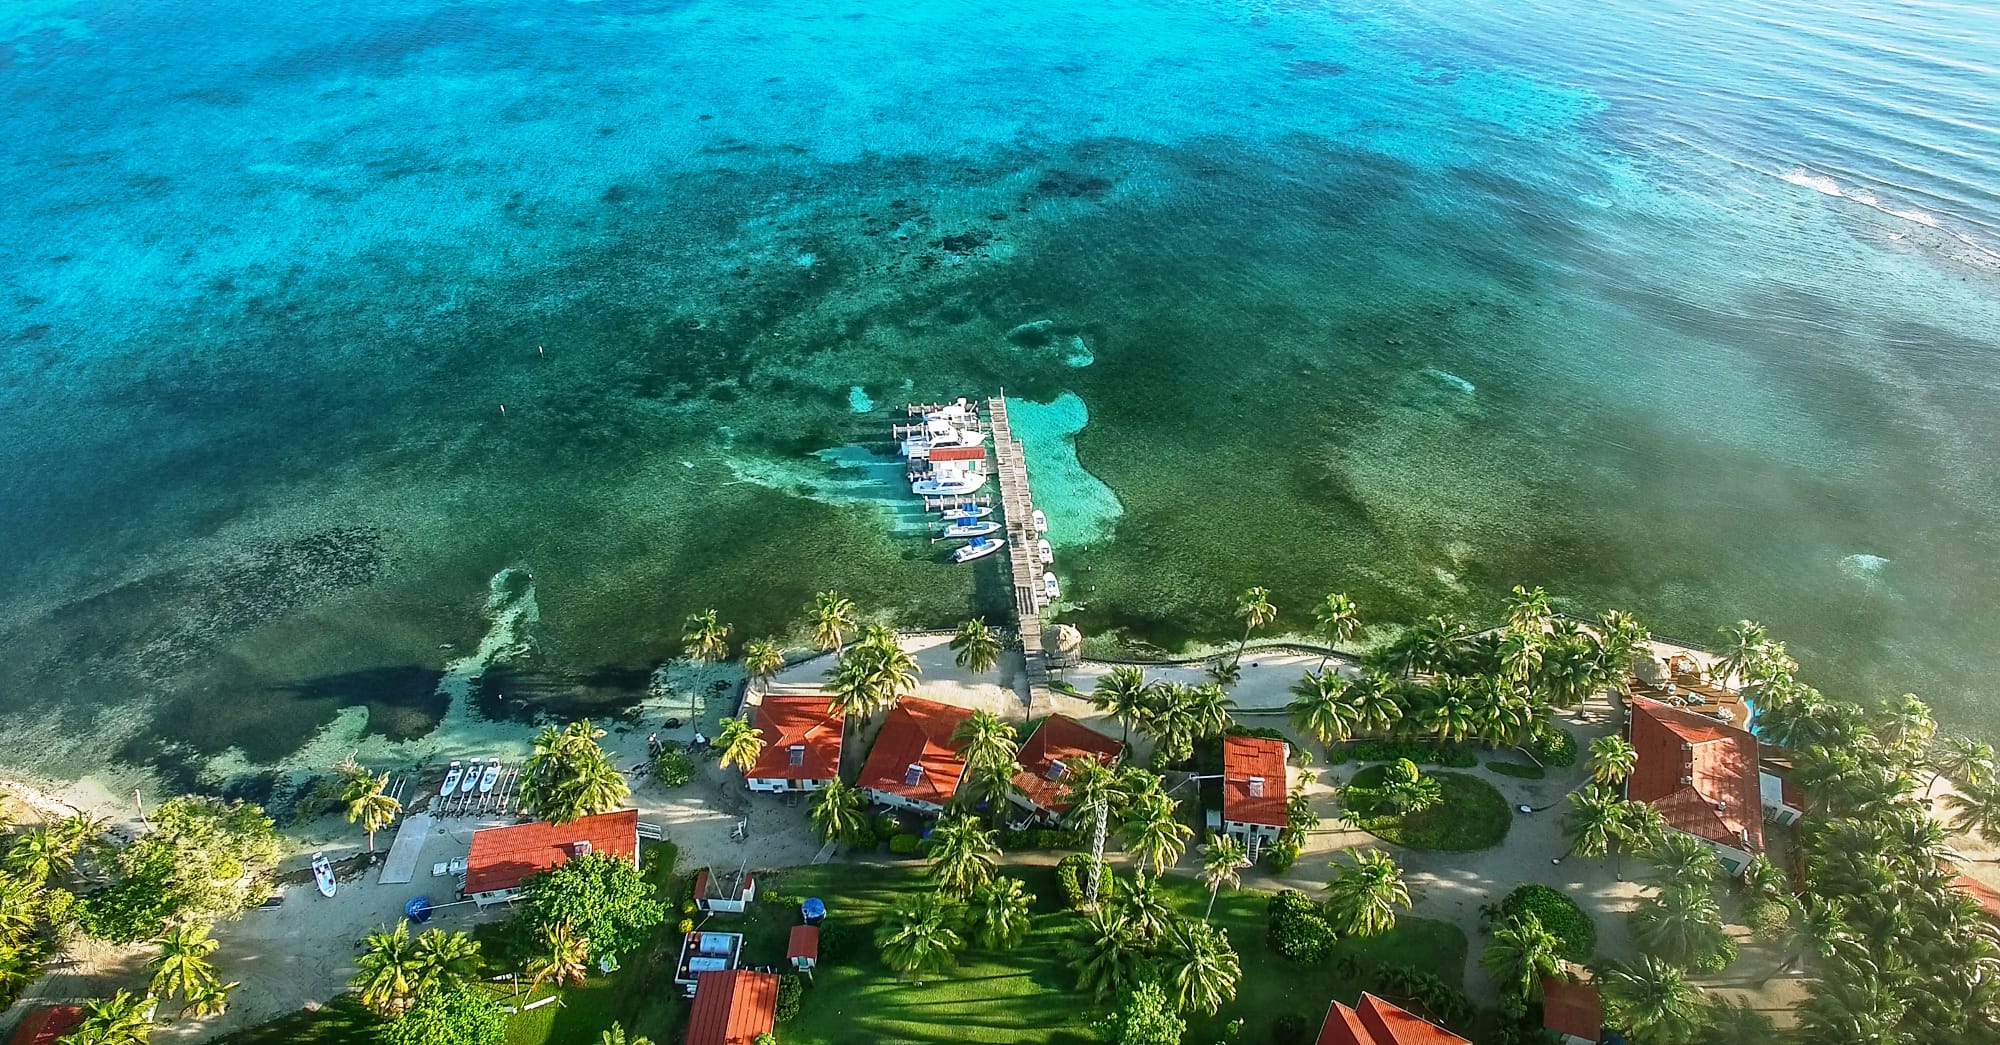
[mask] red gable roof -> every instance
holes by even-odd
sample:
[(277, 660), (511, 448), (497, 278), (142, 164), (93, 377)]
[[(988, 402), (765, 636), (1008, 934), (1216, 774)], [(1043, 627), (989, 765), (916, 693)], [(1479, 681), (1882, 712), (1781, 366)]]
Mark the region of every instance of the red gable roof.
[(1590, 983), (1575, 982), (1563, 977), (1544, 977), (1542, 981), (1544, 1025), (1547, 1030), (1596, 1042), (1603, 1033), (1603, 1012), (1600, 994), (1596, 986)]
[[(951, 739), (959, 724), (973, 713), (966, 709), (919, 698), (905, 697), (888, 714), (855, 785), (911, 799), (941, 805), (954, 795), (966, 766), (958, 753), (962, 746)], [(922, 767), (915, 784), (906, 784), (910, 765)]]
[(974, 446), (957, 446), (933, 447), (928, 450), (926, 456), (931, 462), (946, 461), (966, 461), (983, 460), (987, 454), (983, 444)]
[(1956, 877), (1952, 883), (1955, 888), (1973, 898), (1989, 918), (2000, 919), (2000, 892), (1980, 881), (1961, 874)]
[[(838, 774), (844, 718), (841, 712), (831, 709), (831, 698), (822, 694), (804, 695), (766, 695), (757, 711), (755, 728), (761, 731), (764, 746), (758, 759), (745, 776), (754, 779), (819, 780), (834, 778)], [(792, 750), (800, 747), (799, 761), (794, 764)]]
[(758, 1034), (770, 1032), (774, 1029), (778, 978), (775, 974), (738, 970), (702, 973), (698, 976), (696, 992), (691, 1009), (685, 1045), (749, 1045)]
[(787, 960), (802, 958), (817, 960), (820, 932), (819, 926), (800, 925), (791, 928), (788, 941)]
[(544, 822), (474, 832), (468, 855), (464, 893), (469, 894), (514, 888), (531, 875), (558, 866), (578, 853), (577, 841), (588, 842), (592, 853), (609, 854), (636, 861), (638, 846), (636, 827), (638, 813), (635, 809), (588, 816), (561, 826)]
[(11, 1045), (51, 1045), (63, 1036), (76, 1028), (82, 1022), (83, 1010), (75, 1006), (51, 1006), (41, 1008), (29, 1013), (18, 1026), (9, 1041)]
[(1471, 1045), (1469, 1040), (1445, 1030), (1365, 991), (1356, 1007), (1350, 1008), (1336, 1001), (1331, 1004), (1315, 1045)]
[(1635, 696), (1632, 703), (1630, 740), (1638, 759), (1626, 783), (1626, 798), (1655, 805), (1671, 828), (1755, 854), (1764, 850), (1757, 740), (1750, 733), (1710, 717)]
[[(1276, 739), (1231, 735), (1225, 737), (1223, 749), (1223, 817), (1225, 821), (1281, 827), (1287, 826), (1286, 807), (1287, 790), (1286, 744)], [(1256, 786), (1257, 794), (1253, 794), (1253, 778), (1261, 781)]]
[(1055, 713), (1045, 720), (1021, 749), (1018, 758), (1022, 770), (1013, 777), (1014, 786), (1028, 801), (1040, 808), (1054, 812), (1064, 812), (1069, 806), (1060, 800), (1062, 785), (1056, 764), (1079, 758), (1094, 758), (1107, 762), (1115, 760), (1122, 751), (1119, 742), (1095, 731), (1067, 716)]

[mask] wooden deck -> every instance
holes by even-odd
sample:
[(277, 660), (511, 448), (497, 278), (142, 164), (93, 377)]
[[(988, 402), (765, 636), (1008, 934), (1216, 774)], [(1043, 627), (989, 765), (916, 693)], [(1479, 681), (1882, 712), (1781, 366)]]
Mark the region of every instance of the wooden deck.
[(1034, 510), (1023, 446), (1012, 435), (1004, 395), (986, 401), (1008, 545), (1005, 550), (1011, 565), (1020, 632), (1030, 689), (1030, 708), (1034, 707), (1036, 696), (1051, 697), (1048, 687), (1048, 662), (1042, 642), (1042, 613), (1045, 607), (1041, 581), (1042, 569), (1036, 549), (1041, 535), (1035, 531), (1032, 522)]

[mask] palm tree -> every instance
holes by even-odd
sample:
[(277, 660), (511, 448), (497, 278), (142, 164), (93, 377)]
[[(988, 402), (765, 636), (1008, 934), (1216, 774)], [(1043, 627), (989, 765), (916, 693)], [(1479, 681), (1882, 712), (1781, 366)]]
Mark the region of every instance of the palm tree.
[(815, 643), (820, 650), (841, 654), (846, 636), (856, 629), (856, 608), (853, 601), (833, 591), (823, 591), (815, 594), (809, 613)]
[(1771, 978), (1796, 967), (1801, 960), (1809, 957), (1822, 961), (1841, 959), (1848, 965), (1866, 964), (1866, 946), (1857, 936), (1849, 923), (1846, 903), (1838, 898), (1829, 899), (1808, 895), (1803, 901), (1792, 907), (1792, 921), (1785, 935), (1779, 942), (1784, 957), (1779, 964), (1759, 982), (1760, 986)]
[(785, 667), (785, 659), (782, 647), (774, 639), (762, 638), (746, 642), (742, 651), (742, 663), (753, 684), (767, 687), (771, 679)]
[(835, 704), (858, 730), (861, 720), (889, 706), (914, 689), (918, 669), (914, 661), (890, 633), (871, 626), (860, 641), (841, 656), (829, 685)]
[(1078, 936), (1068, 949), (1068, 964), (1078, 973), (1078, 989), (1090, 991), (1100, 1002), (1117, 995), (1137, 982), (1142, 956), (1137, 940), (1121, 916), (1105, 909), (1091, 909), (1083, 914)]
[(415, 998), (423, 972), (413, 948), (407, 920), (400, 920), (394, 930), (371, 932), (365, 937), (363, 951), (353, 962), (360, 971), (350, 984), (359, 994), (362, 1003), (386, 1018), (393, 1018), (409, 1006)]
[(588, 940), (576, 933), (570, 921), (565, 919), (543, 927), (536, 941), (536, 947), (523, 967), (529, 982), (528, 991), (532, 993), (546, 983), (552, 983), (559, 992), (568, 983), (582, 983), (587, 976), (588, 964)]
[(986, 805), (988, 821), (997, 825), (1007, 813), (1011, 797), (1019, 791), (1014, 780), (1023, 770), (1018, 762), (1009, 761), (1001, 764), (987, 764), (969, 767), (953, 802), (959, 809), (977, 809), (982, 803)]
[(1210, 682), (1195, 686), (1187, 691), (1185, 708), (1192, 723), (1195, 738), (1221, 737), (1233, 723), (1236, 702), (1219, 683)]
[(998, 661), (1000, 653), (1000, 643), (994, 632), (987, 626), (982, 618), (974, 618), (961, 625), (949, 644), (956, 652), (955, 660), (958, 666), (979, 675), (992, 670)]
[(1257, 586), (1246, 590), (1239, 600), (1235, 615), (1245, 622), (1245, 630), (1233, 663), (1240, 664), (1240, 660), (1252, 632), (1273, 622), (1278, 617), (1278, 611), (1269, 601), (1269, 590), (1263, 587)]
[(74, 872), (76, 854), (80, 845), (70, 840), (60, 829), (45, 825), (30, 829), (15, 837), (0, 861), (0, 869), (39, 886), (68, 876)]
[(754, 766), (763, 752), (764, 742), (762, 731), (754, 727), (747, 716), (721, 719), (716, 745), (720, 750), (719, 768), (726, 769), (733, 765), (746, 772)]
[(1514, 682), (1526, 684), (1533, 679), (1543, 664), (1545, 636), (1540, 632), (1508, 631), (1501, 641), (1498, 654), (1498, 660), (1502, 676)]
[(1331, 672), (1307, 672), (1290, 690), (1298, 697), (1287, 706), (1294, 726), (1324, 746), (1351, 738), (1354, 732), (1355, 706), (1348, 700), (1349, 682)]
[(950, 927), (950, 909), (935, 892), (924, 892), (916, 895), (909, 904), (893, 911), (876, 933), (875, 942), (885, 965), (898, 973), (899, 979), (916, 979), (920, 984), (926, 975), (941, 973), (954, 963), (953, 954), (963, 946), (963, 939)]
[(1378, 849), (1367, 848), (1353, 852), (1351, 865), (1334, 864), (1336, 875), (1329, 883), (1328, 914), (1340, 931), (1351, 936), (1376, 936), (1394, 927), (1397, 908), (1410, 908), (1412, 901), (1400, 870), (1388, 854)]
[(953, 743), (961, 745), (960, 756), (969, 767), (1000, 766), (1014, 763), (1018, 754), (1018, 744), (1012, 727), (990, 711), (975, 711), (959, 723), (952, 736)]
[(968, 917), (969, 927), (980, 946), (990, 949), (1006, 949), (1017, 945), (1025, 938), (1031, 927), (1030, 914), (1035, 897), (1026, 891), (1021, 880), (1010, 877), (997, 877), (973, 891)]
[(1396, 683), (1378, 672), (1368, 671), (1348, 686), (1347, 697), (1352, 707), (1352, 721), (1357, 732), (1374, 735), (1386, 734), (1404, 717), (1404, 709), (1396, 694)]
[(1175, 999), (1181, 1012), (1198, 1011), (1214, 1016), (1224, 1003), (1234, 998), (1240, 974), (1239, 958), (1229, 944), (1226, 931), (1199, 921), (1182, 919), (1175, 922), (1165, 937), (1161, 965), (1163, 984)]
[(1753, 901), (1770, 902), (1784, 902), (1792, 899), (1784, 873), (1762, 853), (1752, 857), (1738, 876), (1738, 882), (1744, 893)]
[(1436, 736), (1439, 741), (1449, 743), (1462, 742), (1474, 731), (1473, 705), (1463, 693), (1446, 687), (1442, 700), (1422, 711), (1420, 718), (1424, 730)]
[(346, 818), (349, 823), (359, 823), (368, 836), (368, 853), (374, 854), (376, 833), (393, 822), (403, 809), (400, 801), (386, 793), (391, 775), (386, 771), (377, 776), (364, 772), (360, 776), (352, 778), (343, 796), (346, 806)]
[(1065, 761), (1061, 784), (1060, 800), (1068, 805), (1067, 816), (1073, 826), (1090, 824), (1092, 828), (1092, 858), (1087, 887), (1087, 905), (1094, 908), (1098, 897), (1105, 841), (1111, 812), (1126, 799), (1119, 776), (1104, 761), (1086, 757)]
[(710, 609), (688, 615), (684, 623), (682, 642), (689, 659), (703, 663), (717, 663), (727, 659), (729, 654), (728, 640), (732, 631), (731, 626), (719, 620), (718, 610)]
[(42, 910), (41, 889), (37, 883), (13, 874), (0, 874), (0, 942), (18, 940), (28, 937), (34, 928)]
[(1649, 1045), (1674, 1045), (1691, 1040), (1698, 1032), (1701, 989), (1686, 982), (1681, 969), (1648, 954), (1635, 962), (1614, 964), (1604, 974), (1600, 988), (1605, 1006), (1614, 1021), (1631, 1032), (1634, 1038)]
[(1384, 765), (1383, 782), (1373, 796), (1377, 802), (1388, 807), (1398, 815), (1407, 816), (1422, 812), (1437, 805), (1443, 799), (1442, 786), (1435, 778), (1424, 776), (1414, 761), (1404, 758)]
[(1911, 1004), (1906, 994), (1898, 990), (1894, 981), (1870, 971), (1858, 971), (1851, 974), (1818, 981), (1811, 997), (1799, 1011), (1798, 1024), (1801, 1039), (1811, 1045), (1897, 1045), (1914, 1040), (1902, 1026)]
[(1547, 630), (1554, 617), (1546, 591), (1538, 586), (1530, 590), (1516, 584), (1507, 600), (1506, 617), (1507, 627), (1511, 632), (1539, 634)]
[(1702, 839), (1679, 832), (1670, 832), (1652, 847), (1650, 859), (1654, 867), (1653, 882), (1662, 885), (1687, 884), (1697, 885), (1705, 890), (1721, 877), (1721, 865), (1713, 849)]
[(1948, 778), (1961, 787), (1981, 785), (1994, 776), (1995, 750), (1992, 745), (1963, 735), (1952, 735), (1943, 738), (1927, 764), (1935, 771), (1925, 789), (1926, 797), (1933, 791), (1939, 778)]
[(70, 1033), (60, 1039), (63, 1045), (142, 1045), (150, 1038), (150, 1014), (156, 1004), (155, 999), (147, 995), (134, 995), (121, 988), (112, 998), (95, 1000), (85, 1003), (82, 1019)]
[(414, 942), (412, 953), (416, 966), (419, 991), (434, 988), (449, 991), (467, 985), (475, 980), (483, 964), (480, 944), (465, 932), (446, 932), (434, 929), (421, 934)]
[(1733, 676), (1738, 678), (1740, 683), (1747, 685), (1757, 673), (1756, 666), (1766, 657), (1770, 641), (1768, 634), (1762, 626), (1749, 620), (1741, 620), (1721, 630), (1725, 640), (1723, 654), (1712, 667), (1711, 675), (1718, 680), (1726, 680)]
[(1615, 734), (1609, 734), (1595, 739), (1588, 745), (1588, 767), (1592, 780), (1599, 785), (1615, 786), (1623, 782), (1637, 764), (1637, 752), (1626, 739)]
[(864, 798), (860, 791), (834, 778), (817, 795), (809, 811), (810, 818), (822, 842), (837, 840), (851, 845), (869, 830)]
[[(1317, 634), (1326, 640), (1330, 647), (1349, 641), (1359, 633), (1360, 625), (1358, 610), (1350, 598), (1343, 593), (1331, 593), (1314, 609), (1315, 629)], [(1323, 674), (1329, 656), (1324, 655), (1317, 671)]]
[(190, 1005), (201, 993), (219, 981), (209, 957), (219, 946), (209, 935), (207, 925), (185, 923), (169, 927), (159, 939), (161, 951), (148, 965), (152, 972), (149, 994), (163, 1000), (178, 994)]
[(929, 836), (929, 874), (940, 890), (955, 899), (963, 900), (994, 877), (995, 855), (1000, 852), (993, 833), (981, 828), (978, 821), (968, 814), (939, 820)]
[(1139, 722), (1140, 729), (1155, 743), (1155, 757), (1158, 762), (1168, 764), (1183, 762), (1192, 757), (1195, 740), (1203, 734), (1195, 709), (1195, 688), (1179, 683), (1170, 682), (1159, 685), (1154, 692), (1154, 700), (1147, 717)]
[(1247, 845), (1242, 841), (1225, 835), (1220, 835), (1203, 847), (1204, 859), (1200, 875), (1201, 882), (1211, 889), (1211, 897), (1204, 914), (1204, 922), (1210, 918), (1220, 888), (1226, 885), (1234, 890), (1240, 886), (1240, 871), (1249, 865)]
[(1885, 699), (1879, 707), (1875, 731), (1878, 738), (1893, 751), (1912, 756), (1926, 747), (1936, 731), (1936, 723), (1927, 705), (1913, 694), (1905, 694), (1893, 699)]
[(1525, 912), (1516, 918), (1511, 918), (1493, 930), (1491, 941), (1481, 955), (1480, 964), (1503, 991), (1511, 991), (1524, 1000), (1532, 1001), (1540, 996), (1542, 978), (1555, 974), (1559, 970), (1561, 941), (1543, 926), (1537, 916), (1531, 912)]
[(1156, 791), (1140, 801), (1134, 802), (1125, 814), (1124, 833), (1125, 850), (1134, 856), (1139, 867), (1157, 877), (1178, 862), (1194, 831), (1176, 818), (1177, 802)]
[(610, 1028), (602, 1032), (598, 1045), (653, 1045), (652, 1040), (644, 1036), (629, 1036), (620, 1023), (614, 1022)]
[(1126, 664), (1111, 669), (1094, 687), (1090, 699), (1094, 708), (1117, 719), (1121, 725), (1121, 748), (1128, 743), (1131, 725), (1151, 711), (1156, 693), (1156, 687), (1145, 680), (1141, 669)]
[(1132, 887), (1120, 894), (1117, 906), (1121, 920), (1141, 946), (1150, 949), (1161, 941), (1176, 920), (1176, 912), (1158, 886), (1157, 879), (1150, 879), (1142, 869), (1135, 875)]
[(1205, 672), (1211, 684), (1224, 690), (1235, 687), (1241, 680), (1241, 670), (1240, 663), (1228, 661), (1221, 657), (1216, 657), (1208, 663)]
[(521, 804), (550, 822), (559, 824), (621, 808), (631, 793), (622, 774), (596, 742), (605, 732), (595, 728), (586, 719), (561, 728), (549, 726), (537, 736), (520, 782)]
[(1717, 902), (1708, 886), (1701, 884), (1675, 884), (1662, 889), (1656, 897), (1640, 905), (1632, 914), (1631, 937), (1643, 952), (1658, 955), (1680, 966), (1694, 965), (1726, 948), (1726, 932)]

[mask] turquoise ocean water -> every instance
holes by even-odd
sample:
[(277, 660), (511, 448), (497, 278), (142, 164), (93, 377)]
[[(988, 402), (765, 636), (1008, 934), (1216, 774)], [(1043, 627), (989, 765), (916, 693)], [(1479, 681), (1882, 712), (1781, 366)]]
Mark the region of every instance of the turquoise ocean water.
[(1001, 389), (1017, 401), (1079, 622), (1165, 646), (1227, 632), (1234, 592), (1263, 582), (1294, 621), (1325, 590), (1346, 589), (1379, 621), (1446, 605), (1477, 614), (1513, 583), (1544, 584), (1578, 611), (1625, 605), (1663, 632), (1697, 637), (1744, 615), (1769, 623), (1831, 689), (1920, 692), (1963, 725), (2000, 725), (1986, 681), (2000, 621), (2000, 18), (1979, 4), (1775, 0), (1262, 2), (1111, 0), (1093, 5), (672, 0), (153, 4), (36, 0), (0, 6), (0, 344), (0, 762), (65, 773), (121, 759), (174, 773), (276, 762), (344, 713), (364, 731), (417, 738), (447, 713), (446, 667), (493, 655), (484, 710), (608, 710), (642, 690), (691, 610), (714, 604), (748, 636), (786, 629), (813, 589), (834, 586), (909, 624), (942, 624), (1008, 604), (996, 566), (945, 568), (895, 497), (882, 429), (901, 402)]

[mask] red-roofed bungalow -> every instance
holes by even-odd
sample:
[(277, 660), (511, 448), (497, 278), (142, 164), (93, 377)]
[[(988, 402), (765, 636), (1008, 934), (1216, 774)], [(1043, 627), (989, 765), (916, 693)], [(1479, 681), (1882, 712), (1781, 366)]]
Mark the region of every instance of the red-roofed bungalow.
[(706, 972), (699, 974), (684, 1045), (749, 1045), (757, 1035), (770, 1032), (774, 1029), (778, 979), (775, 974), (738, 969), (719, 972)]
[(1017, 759), (1022, 770), (1013, 777), (1015, 793), (1009, 796), (1017, 804), (1048, 817), (1067, 812), (1069, 803), (1061, 802), (1063, 767), (1081, 758), (1090, 758), (1109, 763), (1116, 760), (1122, 751), (1118, 741), (1095, 731), (1066, 715), (1054, 714), (1044, 720), (1020, 751)]
[(83, 1011), (80, 1007), (64, 1005), (39, 1008), (29, 1013), (18, 1026), (9, 1040), (9, 1045), (53, 1045), (56, 1041), (76, 1028), (83, 1019)]
[(1274, 840), (1287, 824), (1286, 805), (1288, 782), (1288, 744), (1278, 739), (1230, 735), (1225, 737), (1223, 747), (1223, 780), (1222, 827), (1225, 834), (1249, 842)]
[(873, 802), (937, 813), (955, 793), (966, 768), (960, 753), (963, 745), (952, 740), (958, 725), (973, 713), (966, 709), (919, 698), (905, 697), (888, 714), (856, 783)]
[(1758, 742), (1752, 734), (1709, 716), (1634, 697), (1628, 736), (1638, 759), (1624, 786), (1626, 799), (1646, 802), (1659, 810), (1669, 827), (1709, 842), (1729, 874), (1739, 874), (1764, 847)]
[(612, 855), (638, 863), (637, 809), (587, 816), (563, 825), (541, 822), (474, 832), (468, 856), (462, 895), (481, 906), (512, 901), (523, 895), (522, 882), (533, 875), (560, 865), (575, 857), (595, 853)]
[(787, 959), (794, 968), (802, 972), (808, 972), (816, 966), (819, 947), (820, 929), (817, 925), (800, 925), (793, 927), (790, 931), (787, 950)]
[(1542, 978), (1544, 1026), (1565, 1045), (1598, 1045), (1603, 1032), (1603, 1008), (1598, 988), (1593, 983), (1572, 981), (1560, 975)]
[(749, 790), (762, 792), (817, 791), (838, 777), (844, 722), (841, 712), (832, 708), (832, 698), (822, 694), (799, 695), (767, 695), (757, 709), (755, 728), (761, 732), (764, 746), (757, 761), (746, 773)]
[(1332, 1002), (1315, 1045), (1471, 1045), (1470, 1041), (1420, 1018), (1378, 997), (1364, 992), (1356, 1006), (1351, 1008), (1337, 1001)]

